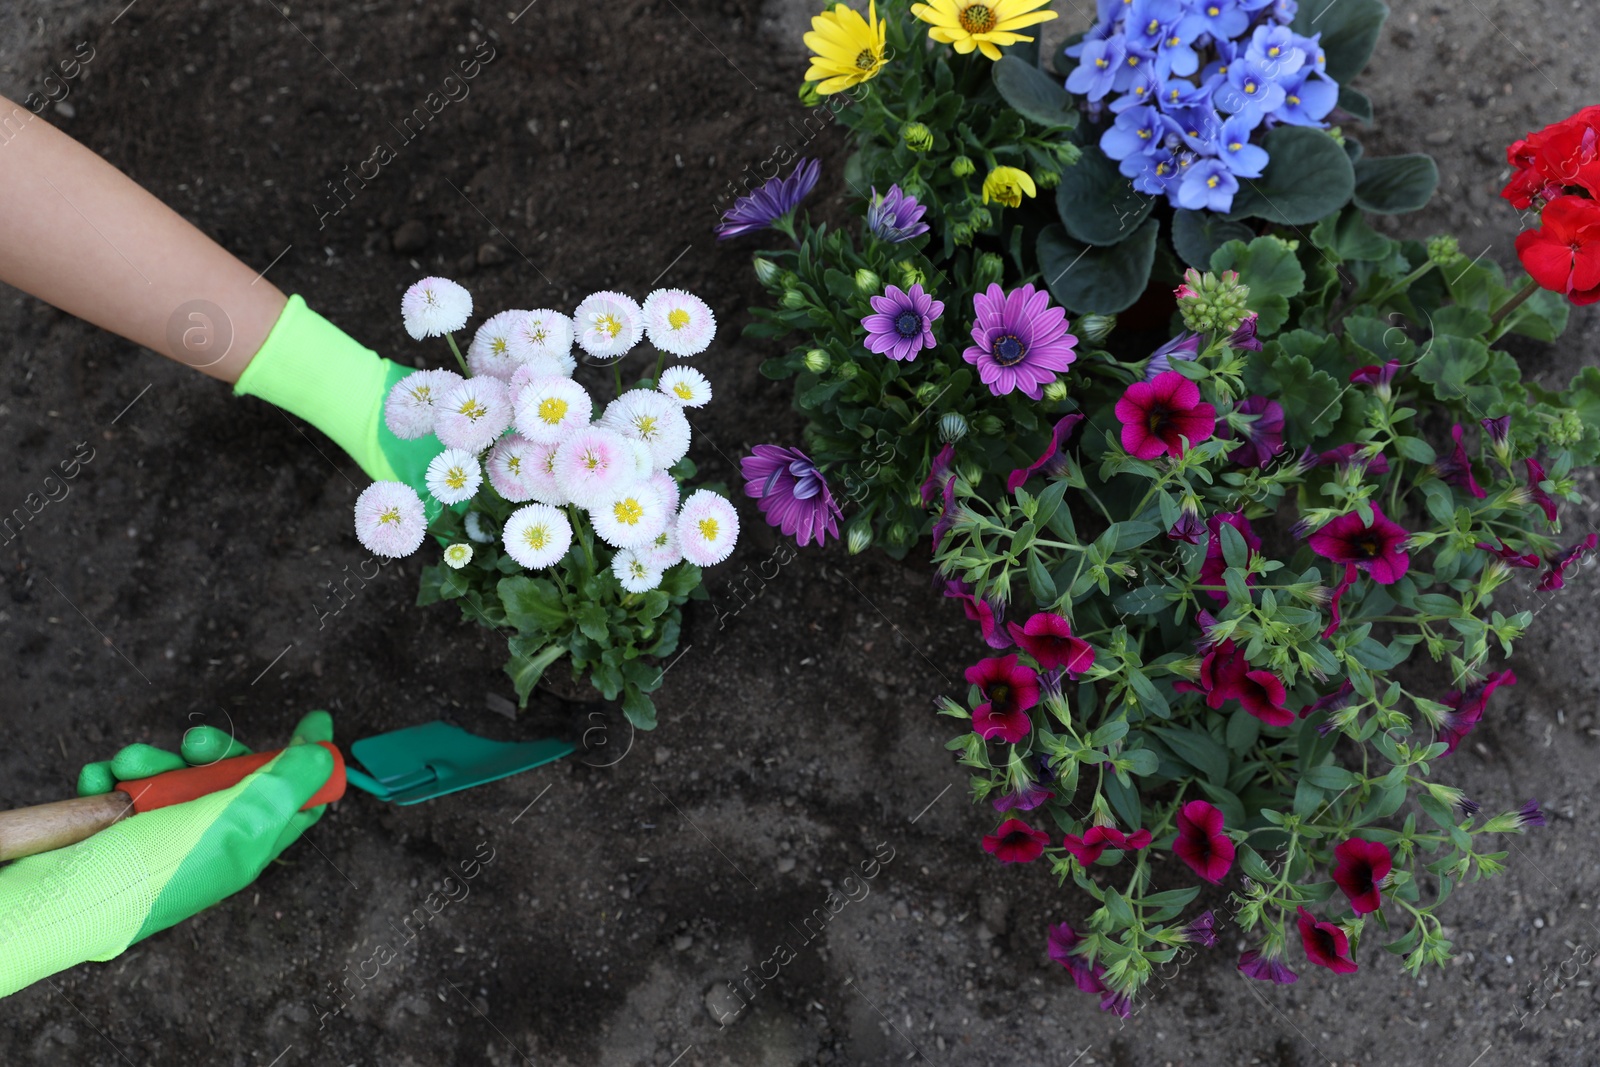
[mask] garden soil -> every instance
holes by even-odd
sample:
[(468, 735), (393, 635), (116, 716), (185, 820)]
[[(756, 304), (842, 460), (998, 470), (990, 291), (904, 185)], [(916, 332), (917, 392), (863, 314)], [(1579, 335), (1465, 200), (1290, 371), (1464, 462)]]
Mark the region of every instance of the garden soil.
[[(460, 622), (451, 607), (413, 608), (419, 562), (372, 567), (350, 533), (361, 473), (313, 428), (9, 290), (0, 295), (0, 512), (54, 487), (49, 501), (3, 549), (0, 806), (40, 803), (69, 793), (79, 766), (134, 741), (172, 745), (186, 726), (209, 721), (258, 746), (279, 742), (304, 710), (329, 707), (344, 740), (443, 716), (494, 738), (568, 737), (583, 747), (573, 759), (413, 808), (350, 795), (248, 891), (104, 964), (84, 964), (0, 1003), (0, 1064), (248, 1067), (935, 1064), (993, 1067), (1595, 1064), (1600, 1058), (1596, 997), (1600, 612), (1592, 570), (1550, 600), (1524, 596), (1536, 623), (1485, 723), (1438, 773), (1492, 810), (1539, 798), (1551, 825), (1509, 842), (1509, 872), (1489, 884), (1464, 886), (1442, 912), (1461, 958), (1414, 981), (1369, 936), (1352, 977), (1307, 968), (1293, 987), (1260, 986), (1236, 972), (1237, 930), (1165, 982), (1127, 1022), (1101, 1013), (1044, 954), (1046, 924), (1084, 918), (1083, 898), (1057, 889), (1044, 866), (1003, 870), (977, 847), (994, 814), (971, 806), (934, 705), (977, 651), (966, 623), (934, 594), (928, 568), (829, 549), (793, 554), (745, 507), (743, 545), (688, 611), (683, 644), (659, 695), (661, 728), (636, 735), (609, 708), (538, 694), (526, 714), (508, 717), (500, 638)], [(246, 260), (377, 350), (411, 364), (442, 365), (442, 351), (408, 341), (397, 313), (403, 287), (426, 273), (459, 277), (480, 308), (571, 306), (589, 290), (676, 286), (702, 293), (720, 316), (720, 340), (701, 361), (718, 394), (697, 419), (694, 455), (706, 478), (734, 483), (736, 458), (755, 443), (798, 439), (787, 388), (756, 373), (773, 346), (742, 341), (756, 240), (713, 241), (718, 194), (785, 146), (825, 160), (817, 209), (842, 218), (842, 133), (797, 104), (806, 6), (726, 0), (344, 3), (10, 0), (0, 5), (0, 93), (67, 95), (45, 113)], [(1434, 152), (1444, 179), (1433, 207), (1393, 224), (1396, 233), (1459, 232), (1466, 253), (1512, 263), (1516, 215), (1497, 199), (1507, 141), (1594, 100), (1599, 34), (1592, 5), (1554, 0), (1473, 0), (1459, 5), (1399, 3), (1362, 87), (1378, 104), (1370, 150)], [(1600, 318), (1582, 311), (1560, 345), (1519, 351), (1528, 374), (1554, 385), (1594, 356)], [(463, 62), (477, 57), (470, 93), (404, 124)], [(1594, 527), (1596, 509), (1566, 507), (1572, 538)], [(76, 456), (76, 478), (47, 486), (45, 476)]]

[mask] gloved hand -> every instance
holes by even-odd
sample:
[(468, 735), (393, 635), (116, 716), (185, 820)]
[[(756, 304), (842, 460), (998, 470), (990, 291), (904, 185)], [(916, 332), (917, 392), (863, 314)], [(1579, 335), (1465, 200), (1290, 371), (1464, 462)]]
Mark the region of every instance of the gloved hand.
[[(0, 866), (0, 997), (80, 962), (110, 960), (138, 941), (174, 925), (250, 885), (262, 870), (323, 814), (323, 807), (299, 811), (332, 775), (334, 758), (317, 741), (332, 741), (332, 718), (324, 711), (312, 711), (301, 720), (287, 749), (270, 763), (229, 788), (189, 802), (134, 815), (77, 844)], [(110, 761), (87, 765), (80, 774), (79, 795), (109, 792), (119, 782), (249, 753), (247, 749), (213, 727), (201, 726), (185, 734), (181, 756), (144, 745), (129, 745)]]
[(374, 480), (400, 480), (418, 491), (427, 507), (430, 521), (440, 507), (426, 491), (424, 477), (428, 463), (444, 448), (432, 434), (410, 441), (396, 437), (384, 421), (384, 405), (391, 386), (416, 370), (382, 358), (312, 311), (299, 295), (291, 296), (275, 325), (234, 386), (235, 395), (254, 395), (310, 422), (342, 448)]

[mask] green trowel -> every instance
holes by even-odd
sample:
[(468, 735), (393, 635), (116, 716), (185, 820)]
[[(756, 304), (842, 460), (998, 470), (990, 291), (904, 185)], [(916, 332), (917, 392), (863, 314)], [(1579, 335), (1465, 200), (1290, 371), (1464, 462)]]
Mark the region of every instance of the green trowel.
[(346, 764), (348, 783), (385, 801), (403, 805), (413, 804), (514, 775), (568, 755), (576, 749), (572, 743), (551, 738), (525, 742), (501, 742), (482, 738), (443, 721), (434, 721), (358, 740), (349, 745), (350, 754), (365, 770)]

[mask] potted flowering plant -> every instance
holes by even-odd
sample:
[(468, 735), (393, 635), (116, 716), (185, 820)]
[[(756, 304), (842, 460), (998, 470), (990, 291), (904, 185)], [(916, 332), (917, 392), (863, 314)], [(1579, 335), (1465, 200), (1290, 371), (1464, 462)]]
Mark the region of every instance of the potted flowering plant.
[[(709, 403), (712, 391), (703, 374), (686, 364), (666, 365), (668, 355), (686, 359), (707, 349), (715, 333), (714, 315), (699, 297), (677, 290), (656, 290), (641, 305), (621, 293), (603, 292), (584, 298), (571, 318), (552, 309), (502, 311), (481, 323), (464, 357), (453, 338), (472, 314), (471, 295), (449, 279), (427, 278), (410, 288), (402, 301), (406, 328), (415, 339), (444, 336), (462, 371), (416, 371), (394, 383), (385, 406), (385, 428), (403, 441), (435, 437), (442, 447), (425, 469), (426, 500), (405, 482), (378, 481), (362, 493), (355, 507), (356, 534), (366, 548), (387, 558), (412, 555), (431, 533), (443, 557), (423, 569), (419, 605), (455, 600), (466, 619), (508, 634), (508, 673), (523, 707), (546, 670), (566, 656), (575, 681), (586, 677), (605, 699), (619, 699), (630, 722), (644, 730), (657, 724), (651, 694), (662, 681), (657, 661), (677, 650), (683, 602), (701, 591), (701, 568), (726, 560), (738, 538), (738, 515), (730, 502), (710, 489), (683, 490), (696, 469), (687, 456), (692, 431), (684, 410)], [(591, 361), (612, 364), (615, 396), (603, 406), (575, 379), (574, 342)], [(659, 352), (654, 374), (624, 389), (620, 361), (645, 337)]]

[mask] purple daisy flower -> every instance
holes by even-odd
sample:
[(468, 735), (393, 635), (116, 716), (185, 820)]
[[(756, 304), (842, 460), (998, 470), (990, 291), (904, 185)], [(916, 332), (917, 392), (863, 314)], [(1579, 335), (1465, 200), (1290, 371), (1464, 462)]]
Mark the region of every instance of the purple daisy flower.
[(921, 220), (927, 209), (912, 196), (905, 194), (896, 183), (881, 197), (874, 187), (867, 211), (866, 220), (869, 231), (881, 240), (892, 243), (900, 243), (928, 232), (930, 226)]
[(974, 295), (976, 320), (971, 332), (975, 344), (963, 351), (963, 360), (978, 367), (980, 379), (997, 396), (1019, 390), (1032, 400), (1041, 400), (1043, 387), (1074, 362), (1076, 337), (1067, 332), (1068, 325), (1064, 308), (1049, 306), (1049, 294), (1028, 284), (1006, 294), (998, 284), (991, 284), (986, 292)]
[(931, 324), (942, 315), (944, 304), (924, 292), (920, 284), (913, 284), (908, 292), (890, 283), (884, 295), (870, 297), (870, 303), (875, 312), (860, 320), (868, 335), (864, 343), (868, 350), (897, 361), (912, 360), (925, 348), (932, 348), (936, 345)]
[(748, 195), (738, 199), (730, 209), (724, 213), (722, 222), (717, 228), (718, 239), (722, 240), (769, 227), (777, 220), (791, 213), (815, 186), (820, 176), (820, 161), (813, 159), (802, 159), (786, 178), (773, 178)]
[(745, 494), (760, 501), (758, 505), (770, 525), (777, 527), (785, 534), (795, 536), (798, 544), (803, 547), (813, 540), (821, 547), (828, 535), (839, 537), (837, 522), (842, 513), (821, 473), (813, 462), (799, 449), (764, 444), (755, 446), (751, 455), (741, 459), (741, 472), (745, 480)]

